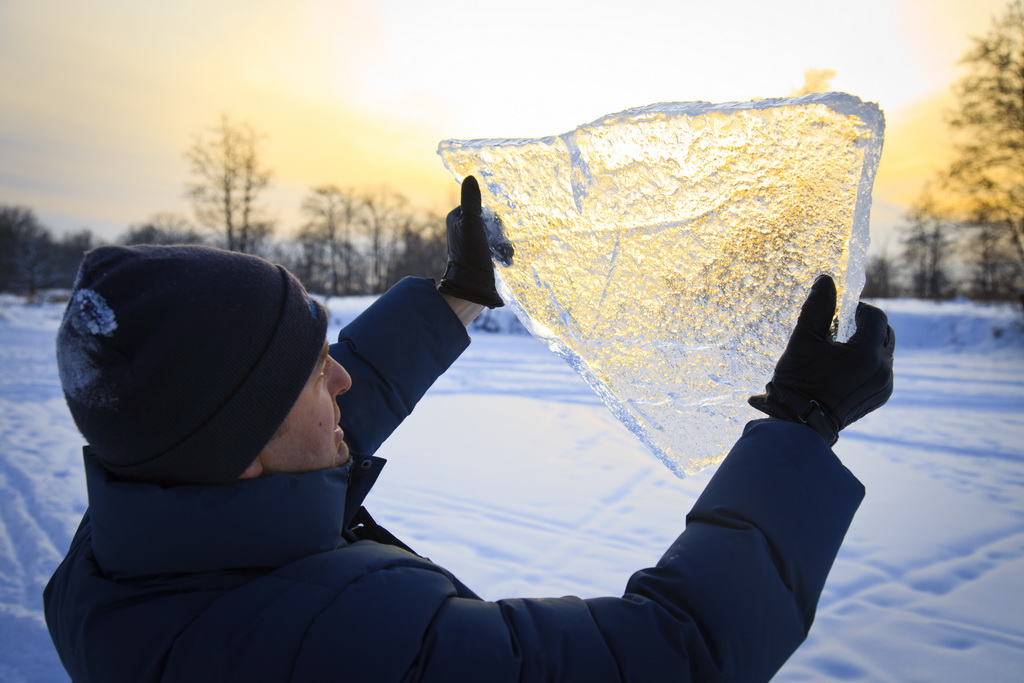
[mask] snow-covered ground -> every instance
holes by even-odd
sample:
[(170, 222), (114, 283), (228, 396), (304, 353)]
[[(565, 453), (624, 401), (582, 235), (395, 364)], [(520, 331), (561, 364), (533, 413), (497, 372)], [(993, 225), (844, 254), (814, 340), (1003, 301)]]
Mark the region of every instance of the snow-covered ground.
[[(869, 490), (827, 584), (810, 638), (777, 675), (779, 681), (1020, 681), (1024, 675), (1024, 337), (1018, 308), (893, 300), (882, 302), (897, 332), (896, 391), (886, 407), (845, 431), (835, 450)], [(712, 472), (680, 481), (650, 457), (563, 362), (526, 334), (476, 334), (471, 347), (381, 451), (390, 462), (368, 503), (376, 518), (418, 550), (449, 568), (484, 597), (620, 594), (630, 572), (653, 563), (683, 527), (683, 518)], [(41, 590), (66, 549), (86, 504), (78, 436), (63, 401), (54, 362), (54, 338), (61, 311), (60, 305), (27, 307), (8, 297), (0, 305), (0, 682), (67, 680), (50, 645), (42, 615)], [(368, 300), (334, 300), (334, 332)]]

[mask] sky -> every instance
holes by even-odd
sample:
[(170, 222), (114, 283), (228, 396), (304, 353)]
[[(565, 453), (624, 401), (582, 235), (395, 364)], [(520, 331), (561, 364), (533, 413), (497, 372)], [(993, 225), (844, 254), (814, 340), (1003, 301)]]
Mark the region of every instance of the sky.
[(828, 86), (880, 104), (887, 121), (885, 148), (875, 186), (872, 219), (873, 249), (896, 250), (892, 229), (948, 154), (943, 116), (969, 37), (984, 34), (1007, 0), (699, 0), (518, 0), (504, 3), (463, 0), (178, 0), (172, 3), (143, 0), (0, 0), (0, 203), (27, 206), (55, 233), (88, 228), (107, 240), (163, 211), (192, 217), (184, 189), (190, 175), (184, 151), (224, 114), (261, 132), (261, 156), (274, 175), (264, 198), (282, 233), (295, 230), (303, 221), (298, 206), (313, 186), (332, 184), (359, 191), (389, 187), (407, 196), (415, 206), (444, 213), (457, 203), (457, 186), (435, 152), (442, 139), (537, 137), (559, 134), (613, 112), (656, 102), (699, 100), (721, 102), (787, 96), (801, 88), (810, 69), (832, 70)]

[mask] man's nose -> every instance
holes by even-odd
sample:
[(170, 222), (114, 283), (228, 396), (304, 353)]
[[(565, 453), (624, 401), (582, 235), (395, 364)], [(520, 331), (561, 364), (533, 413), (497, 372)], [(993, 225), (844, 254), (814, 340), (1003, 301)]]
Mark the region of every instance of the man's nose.
[(332, 358), (328, 356), (328, 369), (330, 381), (330, 389), (334, 395), (339, 395), (345, 393), (351, 388), (352, 382), (351, 376), (339, 363)]

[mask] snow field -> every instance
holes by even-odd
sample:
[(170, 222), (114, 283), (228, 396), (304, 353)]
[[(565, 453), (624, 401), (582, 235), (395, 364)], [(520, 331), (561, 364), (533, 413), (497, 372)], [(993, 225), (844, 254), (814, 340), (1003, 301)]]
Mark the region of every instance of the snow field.
[[(1024, 341), (1019, 313), (1009, 308), (883, 301), (897, 334), (896, 390), (888, 405), (845, 431), (835, 450), (868, 490), (825, 588), (810, 637), (775, 678), (780, 681), (1018, 681), (1024, 668)], [(713, 472), (681, 480), (655, 461), (563, 362), (526, 334), (474, 334), (474, 343), (379, 453), (390, 461), (367, 503), (377, 519), (418, 551), (448, 568), (485, 598), (618, 595), (632, 571), (652, 564), (682, 529), (684, 515)], [(10, 298), (0, 298), (0, 681), (67, 681), (53, 650), (42, 618), (41, 591), (64, 553), (87, 502), (80, 458), (81, 441), (64, 404), (57, 377), (53, 342), (62, 309), (57, 305), (27, 307)], [(332, 300), (332, 335), (369, 301)]]

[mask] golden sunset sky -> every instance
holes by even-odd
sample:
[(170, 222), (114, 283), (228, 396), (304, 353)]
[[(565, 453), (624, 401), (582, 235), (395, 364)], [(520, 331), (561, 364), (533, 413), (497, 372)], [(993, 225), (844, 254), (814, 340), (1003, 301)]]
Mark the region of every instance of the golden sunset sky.
[(436, 155), (437, 142), (445, 138), (534, 137), (559, 134), (609, 113), (656, 102), (701, 100), (721, 102), (793, 95), (810, 68), (836, 71), (829, 87), (880, 104), (887, 118), (885, 149), (875, 188), (872, 228), (874, 248), (896, 247), (890, 231), (947, 154), (944, 113), (969, 37), (985, 34), (1006, 0), (635, 0), (612, 2), (605, 0), (277, 0), (0, 0), (0, 203), (27, 206), (56, 233), (88, 227), (107, 240), (162, 210), (192, 216), (183, 192), (189, 169), (183, 155), (195, 134), (216, 123), (223, 112), (265, 134), (262, 157), (274, 176), (265, 197), (284, 234), (300, 225), (299, 203), (313, 185), (332, 184), (359, 190), (388, 185), (421, 206), (444, 213), (457, 202), (457, 186)]

